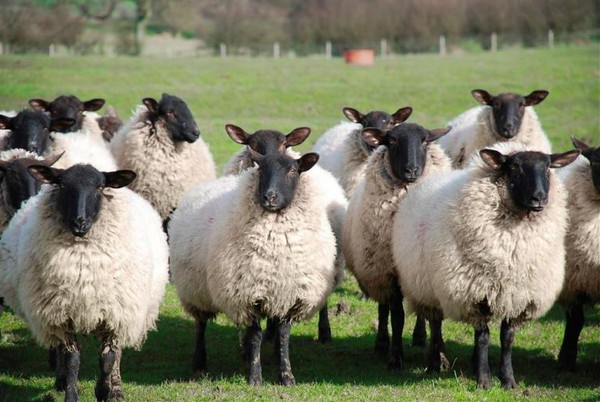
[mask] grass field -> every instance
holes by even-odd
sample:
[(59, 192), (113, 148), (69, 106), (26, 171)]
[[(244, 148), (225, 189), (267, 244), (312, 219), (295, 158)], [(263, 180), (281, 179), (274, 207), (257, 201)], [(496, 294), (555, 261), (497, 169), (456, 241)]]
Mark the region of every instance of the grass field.
[[(300, 149), (307, 150), (323, 131), (342, 120), (341, 107), (352, 106), (364, 112), (375, 109), (391, 112), (409, 104), (415, 110), (409, 120), (429, 128), (441, 127), (458, 113), (477, 104), (469, 92), (476, 87), (495, 93), (510, 91), (526, 94), (536, 89), (549, 89), (550, 96), (535, 108), (557, 152), (571, 148), (569, 139), (572, 134), (600, 145), (600, 47), (590, 46), (527, 50), (511, 49), (493, 54), (480, 53), (460, 56), (406, 55), (376, 61), (372, 67), (346, 66), (341, 59), (326, 60), (319, 58), (285, 59), (226, 58), (183, 59), (0, 57), (0, 109), (17, 110), (25, 107), (29, 98), (39, 97), (49, 99), (68, 92), (83, 98), (104, 97), (124, 119), (143, 97), (160, 97), (162, 91), (178, 95), (188, 103), (220, 167), (239, 146), (230, 141), (223, 128), (226, 123), (236, 124), (251, 132), (266, 127), (287, 133), (297, 126), (313, 127), (313, 136)], [(557, 305), (538, 322), (528, 323), (517, 333), (513, 358), (519, 390), (504, 392), (496, 378), (492, 390), (477, 390), (470, 362), (473, 340), (472, 327), (448, 321), (443, 325), (452, 369), (436, 376), (425, 373), (425, 350), (410, 347), (408, 330), (404, 337), (407, 369), (402, 372), (388, 372), (385, 361), (374, 354), (376, 304), (361, 299), (357, 284), (351, 277), (330, 298), (333, 343), (324, 346), (316, 342), (316, 319), (292, 328), (291, 359), (298, 386), (291, 388), (279, 387), (271, 344), (263, 345), (263, 370), (266, 386), (249, 388), (245, 383), (246, 367), (238, 353), (238, 332), (224, 316), (211, 323), (207, 333), (210, 377), (191, 378), (191, 357), (194, 335), (193, 321), (183, 312), (173, 288), (169, 286), (156, 332), (152, 332), (141, 351), (125, 350), (122, 367), (125, 394), (129, 401), (257, 400), (554, 400), (559, 401), (600, 400), (600, 307), (588, 310), (581, 338), (577, 373), (559, 374), (555, 363), (562, 338), (563, 312)], [(8, 312), (0, 316), (0, 401), (61, 400), (63, 395), (52, 391), (53, 375), (49, 370), (45, 350), (35, 344), (23, 322)], [(93, 400), (98, 344), (92, 337), (81, 339), (84, 346), (80, 376), (80, 394), (83, 401)], [(499, 330), (496, 325), (491, 334), (490, 363), (495, 375), (499, 364)], [(412, 329), (414, 319), (407, 320), (407, 328)]]

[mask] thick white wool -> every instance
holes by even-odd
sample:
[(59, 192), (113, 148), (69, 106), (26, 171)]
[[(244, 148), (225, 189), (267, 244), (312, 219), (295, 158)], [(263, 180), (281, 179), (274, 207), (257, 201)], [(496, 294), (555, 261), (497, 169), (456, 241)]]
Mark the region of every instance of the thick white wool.
[(576, 301), (578, 297), (583, 296), (592, 303), (600, 303), (600, 195), (596, 190), (592, 181), (590, 163), (585, 157), (581, 156), (575, 162), (564, 169), (561, 176), (569, 193), (568, 203), (570, 223), (565, 243), (566, 249), (566, 269), (564, 286), (559, 301), (567, 307)]
[(151, 202), (162, 218), (166, 219), (176, 206), (183, 194), (194, 185), (204, 181), (210, 180), (216, 177), (216, 168), (207, 144), (200, 137), (193, 143), (182, 142), (174, 143), (167, 130), (166, 126), (162, 120), (157, 121), (154, 129), (152, 123), (148, 119), (148, 113), (145, 106), (139, 106), (128, 123), (117, 132), (110, 143), (110, 147), (120, 169), (130, 169), (137, 173), (137, 178), (129, 187)]
[[(543, 211), (524, 214), (516, 209), (507, 193), (506, 182), (480, 159), (467, 169), (448, 172), (423, 179), (403, 200), (394, 219), (393, 234), (393, 252), (402, 290), (411, 309), (426, 317), (436, 310), (443, 311), (444, 316), (479, 326), (489, 321), (478, 304), (483, 302), (488, 304), (493, 317), (512, 321), (516, 324), (540, 317), (550, 308), (556, 299), (563, 283), (565, 256), (563, 244), (567, 226), (566, 191), (553, 172), (549, 175), (550, 184), (549, 203)], [(519, 143), (502, 143), (493, 147), (506, 155), (524, 149)]]
[(464, 168), (470, 158), (475, 152), (498, 142), (519, 142), (525, 144), (529, 149), (546, 153), (551, 153), (551, 144), (541, 127), (538, 116), (532, 107), (526, 107), (521, 126), (517, 135), (511, 139), (507, 139), (497, 134), (491, 106), (480, 105), (465, 111), (447, 124), (453, 129), (446, 135), (439, 139), (439, 143), (451, 159), (453, 168)]
[[(406, 194), (411, 192), (416, 183), (406, 185), (402, 185), (395, 179), (391, 169), (387, 147), (381, 145), (370, 157), (363, 177), (354, 190), (343, 227), (342, 245), (348, 267), (357, 279), (362, 290), (377, 303), (389, 304), (393, 282), (398, 280), (392, 255), (392, 228), (393, 218), (398, 205)], [(417, 182), (429, 175), (450, 169), (450, 161), (439, 146), (434, 143), (429, 145), (424, 172)]]
[(56, 209), (55, 193), (53, 186), (45, 185), (37, 196), (30, 199), (15, 215), (0, 242), (0, 293), (14, 310), (25, 318), (35, 338), (45, 346), (56, 346), (66, 341), (70, 333), (88, 333), (109, 332), (120, 345), (139, 347), (144, 340), (148, 330), (153, 329), (168, 278), (168, 248), (161, 220), (149, 203), (128, 189), (105, 189), (103, 203), (96, 222), (86, 236), (80, 238), (73, 236), (63, 223), (61, 215)]
[(238, 325), (249, 325), (253, 320), (265, 316), (278, 317), (294, 322), (309, 317), (323, 306), (335, 283), (335, 240), (328, 222), (320, 192), (308, 175), (301, 174), (294, 199), (288, 207), (278, 213), (267, 212), (256, 201), (258, 171), (253, 167), (238, 176), (229, 176), (197, 186), (183, 198), (169, 225), (172, 279), (187, 311), (193, 314), (224, 312)]

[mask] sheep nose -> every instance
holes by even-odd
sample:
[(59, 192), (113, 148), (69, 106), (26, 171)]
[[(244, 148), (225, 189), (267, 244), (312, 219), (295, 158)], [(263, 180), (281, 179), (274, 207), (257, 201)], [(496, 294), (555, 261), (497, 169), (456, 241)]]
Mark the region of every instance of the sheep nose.
[(84, 217), (78, 217), (73, 220), (71, 227), (72, 233), (76, 236), (82, 236), (86, 234), (89, 230), (91, 226), (90, 221)]
[(278, 196), (273, 190), (268, 190), (265, 194), (263, 198), (264, 198), (265, 203), (270, 204), (268, 205), (273, 205), (277, 203), (279, 197)]

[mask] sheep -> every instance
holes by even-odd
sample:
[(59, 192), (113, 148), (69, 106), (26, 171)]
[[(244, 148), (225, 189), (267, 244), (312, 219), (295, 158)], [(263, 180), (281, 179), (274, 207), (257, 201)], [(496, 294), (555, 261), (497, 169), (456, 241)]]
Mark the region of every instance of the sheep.
[(312, 147), (312, 151), (321, 154), (321, 166), (332, 173), (339, 181), (349, 198), (352, 190), (362, 175), (369, 155), (375, 149), (362, 141), (361, 132), (362, 128), (371, 127), (386, 130), (406, 120), (412, 112), (412, 108), (408, 107), (401, 108), (391, 115), (382, 111), (374, 111), (364, 114), (353, 108), (345, 107), (342, 111), (351, 122), (342, 122), (325, 132)]
[(528, 146), (530, 149), (546, 153), (551, 153), (551, 144), (541, 127), (538, 117), (532, 106), (540, 103), (549, 95), (547, 90), (536, 90), (525, 96), (514, 93), (504, 93), (494, 96), (482, 89), (476, 89), (471, 92), (474, 98), (483, 105), (469, 109), (447, 124), (453, 128), (452, 133), (441, 140), (440, 144), (452, 160), (452, 167), (457, 168), (463, 168), (469, 160), (470, 156), (476, 151), (500, 141), (518, 141)]
[(138, 178), (130, 187), (149, 201), (159, 213), (166, 225), (170, 213), (174, 210), (184, 192), (199, 182), (210, 180), (216, 177), (216, 167), (207, 144), (200, 137), (200, 132), (186, 103), (178, 97), (163, 93), (159, 102), (152, 98), (143, 98), (144, 106), (139, 106), (129, 121), (115, 136), (110, 143), (110, 148), (120, 168), (138, 171)]
[(95, 334), (101, 338), (100, 373), (94, 392), (98, 400), (123, 398), (120, 370), (121, 348), (142, 345), (148, 330), (153, 329), (168, 279), (168, 247), (159, 216), (143, 198), (128, 189), (120, 189), (135, 179), (135, 173), (127, 170), (101, 172), (90, 165), (77, 164), (65, 170), (39, 165), (28, 166), (29, 173), (44, 185), (39, 194), (28, 201), (12, 219), (0, 242), (0, 291), (14, 310), (26, 320), (36, 340), (45, 346), (59, 349), (55, 388), (65, 391), (65, 401), (78, 401), (77, 384), (80, 356), (76, 334)]
[(335, 281), (335, 239), (328, 221), (320, 189), (306, 172), (316, 164), (319, 155), (310, 152), (297, 159), (284, 154), (261, 155), (250, 149), (253, 161), (260, 167), (246, 170), (238, 176), (230, 175), (195, 186), (182, 198), (169, 223), (172, 280), (185, 311), (194, 317), (196, 324), (196, 342), (192, 369), (197, 373), (206, 370), (205, 330), (208, 319), (223, 312), (238, 326), (245, 326), (247, 330), (244, 344), (248, 347), (247, 355), (250, 366), (249, 385), (262, 384), (260, 353), (262, 338), (260, 323), (261, 318), (273, 318), (277, 325), (276, 348), (279, 359), (279, 380), (286, 387), (295, 383), (289, 358), (289, 338), (291, 325), (309, 317), (322, 308), (333, 289)]
[[(391, 241), (392, 220), (397, 206), (418, 180), (431, 174), (450, 169), (450, 162), (440, 147), (433, 142), (448, 132), (451, 128), (428, 130), (416, 124), (403, 123), (386, 132), (373, 128), (362, 129), (363, 142), (376, 149), (369, 158), (364, 175), (358, 183), (350, 200), (348, 211), (343, 226), (342, 245), (348, 269), (354, 274), (363, 292), (378, 303), (379, 322), (376, 343), (376, 351), (385, 355), (389, 350), (388, 315), (391, 310), (392, 334), (391, 354), (389, 364), (391, 368), (403, 368), (402, 353), (401, 326), (404, 321), (404, 313), (402, 305), (402, 294), (398, 284), (392, 256)], [(424, 344), (426, 335), (424, 321), (420, 320), (415, 332), (416, 345)]]
[(122, 119), (117, 115), (116, 111), (113, 106), (108, 106), (105, 114), (97, 119), (98, 124), (102, 132), (102, 136), (105, 141), (109, 142), (123, 125)]
[(564, 285), (558, 301), (566, 309), (566, 323), (563, 340), (558, 358), (559, 368), (563, 371), (574, 371), (576, 362), (578, 339), (584, 324), (584, 305), (600, 303), (600, 147), (594, 148), (573, 137), (572, 140), (575, 147), (581, 150), (583, 156), (567, 169), (563, 169), (564, 177), (561, 175), (569, 192), (568, 200), (570, 224), (565, 243), (566, 247), (566, 268)]
[(550, 155), (530, 150), (519, 142), (504, 142), (482, 150), (475, 156), (467, 169), (451, 171), (425, 178), (408, 193), (397, 209), (392, 230), (393, 256), (400, 284), (410, 309), (430, 320), (431, 338), (428, 370), (438, 371), (447, 364), (441, 330), (442, 319), (447, 317), (473, 325), (475, 329), (474, 366), (478, 387), (489, 388), (491, 384), (488, 356), (489, 334), (488, 324), (492, 318), (501, 319), (501, 359), (500, 378), (504, 389), (517, 387), (513, 374), (511, 350), (517, 328), (524, 322), (538, 318), (550, 309), (557, 297), (563, 283), (565, 256), (563, 244), (567, 227), (566, 190), (551, 169), (566, 166), (577, 158), (579, 150)]
[(45, 152), (49, 144), (49, 134), (53, 131), (67, 129), (75, 124), (74, 120), (70, 118), (51, 118), (42, 112), (35, 110), (25, 109), (11, 117), (12, 113), (0, 114), (0, 128), (11, 131), (3, 133), (2, 146), (2, 150), (17, 148), (25, 149), (34, 153), (41, 155)]
[[(321, 192), (324, 197), (329, 221), (336, 238), (336, 287), (341, 284), (344, 278), (344, 271), (345, 263), (341, 247), (341, 239), (342, 227), (348, 204), (344, 191), (331, 173), (322, 168), (317, 164), (307, 174), (315, 177), (314, 181), (322, 188)], [(296, 128), (286, 135), (276, 130), (260, 130), (252, 134), (247, 133), (242, 128), (228, 123), (225, 129), (233, 141), (244, 145), (263, 155), (269, 154), (284, 153), (298, 159), (298, 154), (292, 151), (289, 147), (301, 144), (311, 133), (310, 128), (304, 127)], [(254, 165), (249, 150), (245, 148), (231, 157), (225, 168), (225, 174), (238, 174)], [(318, 340), (322, 343), (327, 343), (332, 340), (327, 307), (327, 303), (319, 313)], [(274, 324), (269, 320), (264, 338), (269, 339), (273, 334)]]

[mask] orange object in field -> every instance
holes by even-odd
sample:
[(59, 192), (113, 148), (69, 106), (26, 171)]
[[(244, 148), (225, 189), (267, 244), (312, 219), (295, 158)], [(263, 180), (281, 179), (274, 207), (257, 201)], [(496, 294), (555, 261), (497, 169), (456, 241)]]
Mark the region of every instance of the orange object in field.
[(350, 49), (345, 51), (344, 52), (344, 57), (347, 64), (366, 65), (371, 65), (374, 63), (375, 53), (374, 49)]

